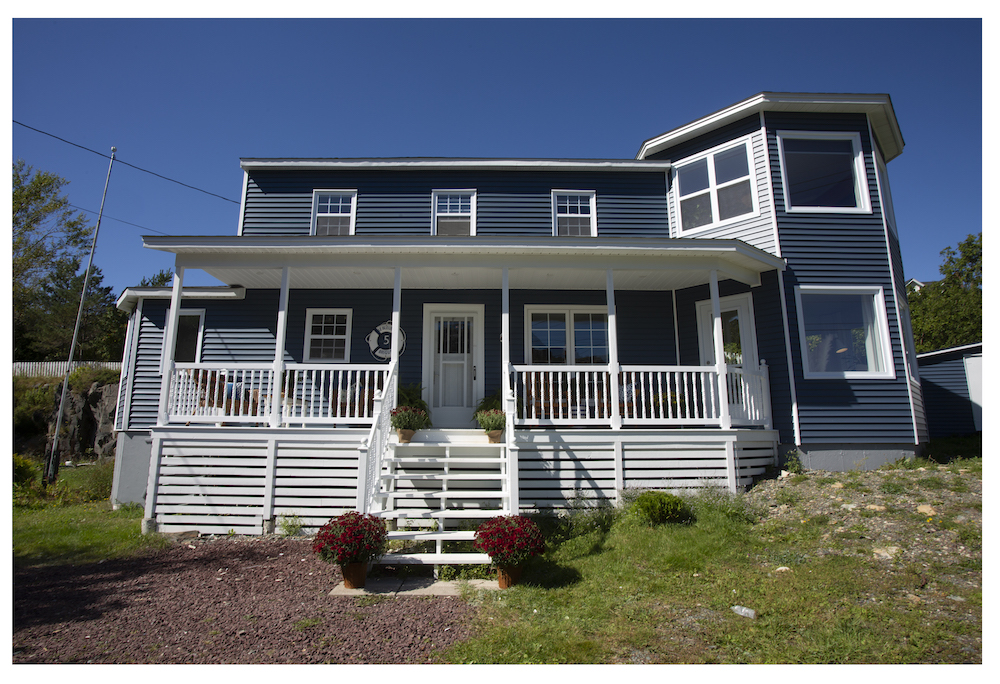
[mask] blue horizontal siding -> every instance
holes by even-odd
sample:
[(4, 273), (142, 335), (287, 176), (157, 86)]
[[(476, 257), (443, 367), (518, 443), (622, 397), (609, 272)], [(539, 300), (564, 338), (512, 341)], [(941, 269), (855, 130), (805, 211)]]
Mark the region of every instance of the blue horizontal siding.
[[(894, 259), (888, 247), (879, 202), (871, 142), (866, 116), (851, 114), (812, 114), (765, 112), (774, 199), (781, 252), (789, 264), (785, 275), (786, 299), (789, 310), (792, 353), (802, 443), (914, 443), (916, 439), (896, 301), (898, 293), (893, 276)], [(804, 380), (798, 330), (799, 326), (794, 287), (807, 284), (853, 286), (880, 286), (884, 291), (895, 380)], [(869, 194), (872, 210), (871, 214), (846, 214), (815, 212), (790, 214), (785, 212), (777, 136), (777, 130), (846, 131), (859, 133), (864, 153)]]
[(926, 405), (927, 419), (930, 437), (934, 439), (943, 438), (955, 435), (966, 435), (976, 432), (973, 410), (966, 374), (963, 355), (958, 354), (922, 362), (919, 369), (921, 384)]
[(610, 236), (668, 235), (665, 174), (661, 171), (612, 172), (550, 172), (534, 171), (448, 172), (368, 171), (316, 172), (256, 171), (248, 176), (242, 235), (308, 235), (310, 230), (312, 195), (314, 189), (357, 189), (356, 230), (357, 234), (429, 234), (431, 223), (431, 192), (436, 189), (475, 189), (477, 193), (477, 235), (552, 235), (551, 190), (556, 189), (596, 191), (599, 233)]

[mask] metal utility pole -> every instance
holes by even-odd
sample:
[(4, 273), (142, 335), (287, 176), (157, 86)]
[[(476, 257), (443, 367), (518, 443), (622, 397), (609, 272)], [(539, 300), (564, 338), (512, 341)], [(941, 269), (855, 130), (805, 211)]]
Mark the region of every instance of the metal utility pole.
[(112, 168), (115, 159), (116, 147), (112, 147), (107, 176), (87, 267), (77, 316), (59, 403), (55, 430), (53, 437), (52, 446), (46, 466), (45, 480), (46, 484), (53, 484), (56, 480), (59, 462), (58, 453), (58, 446), (62, 423), (64, 406), (68, 391), (68, 378), (72, 369), (73, 360), (83, 313), (90, 275), (107, 192)]

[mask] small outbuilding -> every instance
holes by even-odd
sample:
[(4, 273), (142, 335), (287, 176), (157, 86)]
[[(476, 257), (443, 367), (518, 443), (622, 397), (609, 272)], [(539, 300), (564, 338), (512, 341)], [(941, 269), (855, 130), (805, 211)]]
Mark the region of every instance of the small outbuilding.
[(934, 439), (971, 434), (982, 431), (982, 343), (977, 343), (918, 354), (917, 359), (930, 436)]

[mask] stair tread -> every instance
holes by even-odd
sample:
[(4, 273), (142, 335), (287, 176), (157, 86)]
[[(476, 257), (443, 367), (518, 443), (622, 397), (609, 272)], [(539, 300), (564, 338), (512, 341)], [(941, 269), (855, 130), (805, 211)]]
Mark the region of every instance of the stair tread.
[(489, 518), (497, 516), (509, 515), (508, 511), (501, 509), (449, 509), (432, 511), (420, 510), (397, 509), (390, 511), (380, 511), (373, 514), (379, 517), (407, 519), (427, 519), (431, 518), (448, 519), (474, 519)]
[(459, 530), (443, 530), (431, 531), (409, 530), (398, 530), (388, 532), (388, 538), (391, 540), (395, 539), (400, 540), (470, 540), (475, 538), (475, 531)]
[(473, 491), (461, 490), (453, 490), (449, 491), (441, 490), (430, 490), (426, 491), (398, 492), (379, 492), (377, 496), (383, 498), (391, 496), (395, 498), (405, 499), (420, 498), (452, 498), (456, 499), (467, 498), (477, 499), (478, 498), (498, 498), (508, 496), (507, 492), (498, 490), (477, 490)]
[(417, 474), (393, 473), (380, 475), (381, 479), (394, 480), (423, 480), (427, 481), (442, 480), (465, 480), (469, 481), (484, 480), (494, 480), (505, 479), (508, 475), (501, 473), (475, 473), (445, 474), (443, 473)]
[(487, 564), (491, 562), (488, 554), (474, 553), (426, 553), (422, 554), (387, 554), (377, 562), (381, 564)]

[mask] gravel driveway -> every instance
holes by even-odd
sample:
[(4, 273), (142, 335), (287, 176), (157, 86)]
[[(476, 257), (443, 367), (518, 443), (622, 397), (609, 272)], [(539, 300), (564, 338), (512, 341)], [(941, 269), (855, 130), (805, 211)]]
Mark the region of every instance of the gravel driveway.
[(180, 541), (164, 551), (136, 559), (15, 571), (13, 663), (386, 663), (397, 664), (433, 662), (436, 652), (468, 636), (475, 609), (458, 597), (361, 597), (329, 596), (330, 590), (342, 580), (338, 566), (323, 563), (311, 552), (309, 541), (280, 538), (223, 538)]

